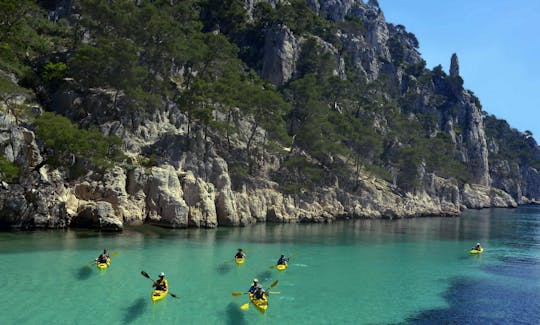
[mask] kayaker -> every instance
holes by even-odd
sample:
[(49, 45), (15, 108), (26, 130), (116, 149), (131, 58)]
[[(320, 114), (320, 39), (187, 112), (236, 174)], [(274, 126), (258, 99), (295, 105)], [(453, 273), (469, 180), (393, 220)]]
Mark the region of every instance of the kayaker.
[(260, 300), (265, 299), (266, 291), (260, 286), (261, 287), (257, 287), (256, 291), (253, 294), (255, 299), (259, 299)]
[(281, 255), (277, 262), (277, 265), (285, 265), (287, 264), (289, 259), (284, 257), (284, 255)]
[(472, 249), (475, 250), (480, 251), (482, 249), (480, 243), (476, 243), (476, 246)]
[(107, 263), (108, 259), (110, 258), (108, 253), (106, 249), (104, 249), (102, 255), (101, 253), (97, 259), (96, 258), (97, 263)]
[(254, 278), (256, 279), (253, 279), (253, 283), (251, 287), (249, 288), (248, 293), (250, 293), (254, 294), (257, 290), (259, 288), (263, 289), (261, 288), (263, 287), (259, 284), (258, 279)]
[(247, 256), (243, 251), (241, 248), (239, 248), (237, 254), (236, 252), (235, 258), (245, 258)]
[(154, 280), (153, 286), (156, 290), (167, 291), (168, 289), (168, 283), (166, 279), (164, 278), (166, 273), (162, 272), (159, 275), (159, 280), (158, 278), (155, 282)]

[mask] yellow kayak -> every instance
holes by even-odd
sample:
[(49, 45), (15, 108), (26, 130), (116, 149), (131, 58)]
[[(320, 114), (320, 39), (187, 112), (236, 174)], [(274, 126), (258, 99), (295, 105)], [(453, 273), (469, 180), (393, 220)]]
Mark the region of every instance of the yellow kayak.
[(289, 264), (277, 264), (276, 268), (278, 271), (282, 271), (287, 269), (288, 265)]
[(257, 309), (262, 312), (265, 312), (268, 307), (268, 299), (266, 294), (263, 295), (264, 298), (262, 299), (255, 299), (253, 294), (250, 293), (249, 296), (250, 300)]
[(154, 290), (152, 291), (152, 295), (151, 297), (153, 302), (156, 302), (165, 298), (168, 292), (168, 290)]
[(112, 259), (108, 258), (106, 263), (95, 263), (97, 264), (97, 268), (101, 270), (103, 270), (109, 267), (111, 262), (111, 260)]
[(470, 250), (470, 254), (479, 254), (483, 252), (485, 250), (482, 248), (479, 249), (481, 250), (473, 249)]
[(235, 263), (238, 265), (240, 265), (244, 263), (245, 261), (245, 257), (240, 257), (242, 258), (235, 257), (234, 260), (235, 258)]

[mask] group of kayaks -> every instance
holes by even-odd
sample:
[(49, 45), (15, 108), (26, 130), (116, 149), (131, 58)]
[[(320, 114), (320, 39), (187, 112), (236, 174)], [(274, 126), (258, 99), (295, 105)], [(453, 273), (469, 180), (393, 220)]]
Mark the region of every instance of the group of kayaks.
[[(254, 293), (249, 292), (249, 299), (251, 303), (259, 311), (264, 313), (268, 308), (268, 293), (278, 293), (276, 292), (265, 292), (260, 299), (256, 298)], [(279, 271), (285, 271), (288, 267), (288, 259), (285, 259), (283, 263), (278, 263), (282, 260), (280, 259), (276, 265), (270, 267), (276, 269)], [(234, 256), (234, 262), (239, 266), (244, 264), (246, 259), (245, 255), (240, 257), (238, 256)], [(269, 288), (273, 288), (279, 282), (276, 280), (271, 284)], [(241, 306), (241, 309), (244, 310), (248, 309), (249, 303)], [(239, 296), (243, 294), (241, 292), (233, 293), (233, 296)], [(283, 258), (283, 254), (281, 257)]]
[[(264, 312), (268, 309), (268, 293), (264, 294), (262, 299), (257, 299), (253, 293), (249, 293), (249, 297), (250, 301), (259, 311)], [(153, 290), (151, 296), (152, 301), (156, 302), (165, 298), (168, 294), (168, 290)], [(107, 269), (111, 265), (111, 260), (109, 256), (106, 263), (103, 263), (96, 261), (96, 265), (99, 270), (103, 270)], [(471, 249), (469, 254), (480, 254), (484, 252), (484, 248), (478, 246)], [(239, 257), (235, 256), (234, 261), (237, 265), (241, 265), (245, 263), (245, 256)], [(278, 264), (274, 267), (279, 271), (283, 271), (287, 269), (288, 263), (283, 264)], [(143, 276), (150, 278), (146, 272), (142, 271)], [(247, 304), (242, 306), (242, 309), (247, 309)], [(277, 280), (270, 286), (272, 287), (277, 284)]]
[[(253, 293), (249, 293), (249, 297), (250, 301), (259, 311), (264, 312), (268, 309), (268, 293), (264, 294), (262, 299), (257, 299)], [(152, 291), (151, 298), (153, 302), (159, 301), (165, 298), (169, 294), (168, 290), (156, 290), (156, 289)], [(105, 263), (96, 260), (96, 265), (99, 270), (104, 270), (108, 268), (111, 264), (111, 259), (112, 258), (108, 257)], [(245, 263), (245, 256), (239, 257), (235, 256), (234, 261), (237, 265), (241, 265)], [(283, 264), (277, 264), (276, 267), (277, 270), (282, 271), (287, 269), (288, 265), (287, 263)], [(142, 271), (141, 272), (142, 275), (150, 279), (150, 276), (146, 272)], [(279, 282), (276, 280), (270, 287), (274, 286)], [(247, 309), (244, 304), (241, 309)], [(175, 295), (172, 296), (176, 297)]]

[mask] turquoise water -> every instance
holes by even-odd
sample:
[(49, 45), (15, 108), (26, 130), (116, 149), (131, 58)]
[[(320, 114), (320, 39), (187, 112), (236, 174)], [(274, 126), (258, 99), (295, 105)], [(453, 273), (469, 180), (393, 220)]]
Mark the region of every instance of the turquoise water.
[[(129, 229), (119, 234), (107, 234), (88, 231), (51, 231), (0, 233), (0, 303), (2, 307), (1, 323), (8, 324), (152, 324), (336, 324), (457, 323), (461, 324), (508, 323), (534, 324), (540, 321), (540, 207), (522, 207), (517, 209), (505, 209), (470, 211), (460, 218), (431, 218), (390, 221), (368, 220), (338, 222), (331, 224), (269, 225), (211, 230), (169, 230), (147, 226)], [(253, 306), (244, 311), (239, 307), (248, 301), (246, 296), (232, 297), (231, 292), (246, 290), (255, 276), (267, 286), (279, 279), (266, 314), (259, 313)], [(151, 281), (140, 275), (142, 269), (155, 278), (160, 271), (166, 272), (171, 292), (181, 298), (175, 299), (170, 296), (155, 304), (150, 301)], [(84, 266), (97, 256), (104, 247), (118, 253), (109, 269), (102, 271)], [(270, 268), (281, 253), (294, 257), (286, 271), (280, 272)], [(235, 266), (231, 257), (240, 246), (249, 252), (245, 266)], [(482, 255), (470, 255), (468, 251), (479, 240), (486, 250)]]

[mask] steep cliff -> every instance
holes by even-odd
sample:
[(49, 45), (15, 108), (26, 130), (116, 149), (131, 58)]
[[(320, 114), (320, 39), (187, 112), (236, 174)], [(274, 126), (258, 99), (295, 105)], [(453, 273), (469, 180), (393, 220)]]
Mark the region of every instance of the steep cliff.
[(263, 1), (175, 1), (167, 2), (82, 0), (78, 1), (40, 1), (46, 13), (27, 3), (17, 8), (30, 19), (17, 22), (48, 47), (18, 47), (18, 33), (2, 29), (0, 43), (9, 45), (14, 55), (0, 57), (0, 129), (2, 185), (0, 189), (0, 227), (17, 228), (94, 227), (105, 230), (121, 230), (125, 224), (152, 223), (168, 227), (198, 227), (239, 226), (257, 222), (323, 222), (341, 218), (398, 218), (434, 215), (458, 215), (464, 208), (509, 207), (540, 200), (540, 150), (531, 135), (524, 135), (483, 112), (479, 100), (462, 85), (457, 54), (452, 55), (449, 75), (439, 67), (428, 70), (418, 51), (418, 41), (404, 26), (387, 23), (377, 1)]

